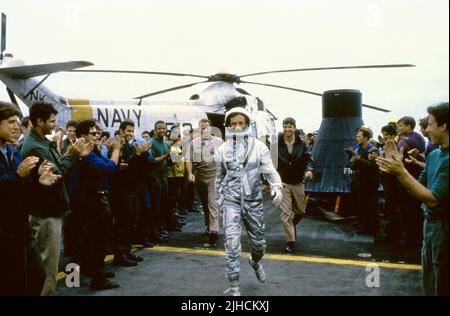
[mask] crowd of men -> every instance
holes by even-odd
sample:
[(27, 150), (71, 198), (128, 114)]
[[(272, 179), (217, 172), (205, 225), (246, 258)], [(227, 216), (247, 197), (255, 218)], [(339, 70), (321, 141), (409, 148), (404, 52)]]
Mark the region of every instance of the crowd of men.
[[(356, 133), (356, 146), (346, 149), (349, 156), (349, 165), (353, 171), (350, 196), (353, 208), (353, 212), (359, 220), (354, 224), (360, 233), (374, 235), (376, 243), (394, 243), (411, 247), (419, 250), (422, 243), (423, 219), (423, 212), (421, 208), (421, 201), (409, 193), (407, 188), (401, 185), (395, 176), (388, 173), (381, 173), (376, 163), (376, 157), (385, 157), (385, 144), (389, 141), (395, 142), (397, 149), (403, 153), (402, 160), (407, 171), (417, 179), (425, 166), (425, 161), (429, 153), (439, 146), (433, 144), (427, 131), (428, 117), (420, 119), (420, 128), (422, 135), (414, 131), (416, 124), (416, 119), (406, 116), (401, 118), (396, 122), (391, 122), (381, 128), (381, 135), (377, 141), (373, 140), (373, 134), (371, 130), (364, 126), (358, 129)], [(384, 202), (379, 208), (380, 184), (382, 185), (383, 191), (382, 197)], [(380, 225), (379, 214), (384, 214), (385, 225)], [(383, 230), (381, 226), (386, 226)]]
[[(233, 182), (220, 183), (226, 172), (233, 176), (248, 164), (244, 156), (242, 165), (221, 164), (214, 160), (229, 146), (236, 151), (236, 141), (229, 144), (213, 134), (210, 120), (200, 120), (197, 134), (191, 130), (184, 133), (177, 125), (167, 132), (166, 122), (157, 121), (152, 131), (136, 136), (134, 121), (124, 120), (113, 137), (103, 130), (97, 120), (69, 121), (64, 129), (56, 126), (56, 111), (52, 104), (37, 101), (30, 109), (29, 116), (18, 123), (19, 112), (10, 104), (0, 101), (0, 193), (4, 196), (0, 226), (0, 253), (9, 259), (0, 261), (0, 295), (52, 295), (56, 293), (58, 268), (62, 244), (66, 255), (81, 267), (81, 273), (92, 278), (90, 290), (112, 289), (121, 286), (111, 280), (115, 273), (106, 270), (104, 259), (109, 252), (114, 254), (113, 265), (125, 267), (135, 266), (144, 259), (131, 253), (133, 243), (148, 247), (169, 241), (169, 231), (181, 231), (185, 221), (183, 216), (194, 210), (193, 201), (197, 193), (203, 209), (206, 239), (204, 247), (215, 247), (218, 240), (220, 214), (248, 212), (243, 218), (247, 221), (253, 219), (257, 234), (249, 235), (252, 245), (252, 257), (250, 263), (261, 283), (265, 280), (264, 272), (258, 262), (266, 251), (264, 237), (257, 228), (263, 227), (261, 210), (259, 181), (270, 183), (274, 202), (280, 205), (280, 217), (286, 237), (285, 253), (293, 253), (297, 236), (297, 226), (305, 213), (305, 180), (313, 179), (314, 165), (311, 156), (315, 136), (311, 133), (306, 135), (298, 128), (294, 118), (286, 118), (283, 122), (283, 131), (271, 146), (272, 159), (257, 142), (257, 150), (247, 141), (241, 144), (244, 151), (259, 151), (267, 175), (250, 181), (237, 177), (236, 190), (250, 193), (249, 206), (234, 204)], [(360, 233), (375, 235), (375, 242), (402, 243), (418, 248), (422, 245), (422, 260), (424, 272), (424, 293), (430, 295), (448, 294), (448, 102), (428, 108), (429, 116), (419, 121), (422, 136), (414, 131), (416, 123), (413, 117), (404, 117), (383, 127), (378, 141), (373, 140), (373, 132), (364, 125), (355, 132), (355, 146), (346, 149), (353, 174), (350, 197), (357, 220), (356, 227)], [(239, 243), (232, 238), (234, 226), (224, 220), (226, 233), (227, 271), (230, 281), (236, 282), (238, 272), (235, 267), (239, 253), (233, 252)], [(387, 222), (386, 229), (381, 232), (379, 222), (379, 191), (381, 182), (384, 201), (381, 211)], [(245, 114), (242, 126), (249, 125)]]

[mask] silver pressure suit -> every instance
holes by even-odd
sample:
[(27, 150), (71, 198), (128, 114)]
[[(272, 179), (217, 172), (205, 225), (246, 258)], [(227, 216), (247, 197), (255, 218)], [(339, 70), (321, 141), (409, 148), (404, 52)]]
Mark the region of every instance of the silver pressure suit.
[(281, 192), (282, 188), (281, 178), (273, 166), (269, 150), (264, 143), (252, 136), (234, 137), (229, 138), (218, 149), (215, 154), (215, 159), (217, 163), (216, 196), (223, 215), (223, 223), (225, 234), (226, 267), (227, 277), (230, 282), (238, 282), (240, 267), (239, 258), (241, 250), (241, 243), (240, 238), (242, 221), (247, 232), (251, 248), (251, 254), (253, 261), (257, 263), (264, 255), (266, 245), (264, 237), (263, 204), (261, 173), (265, 175), (272, 189)]

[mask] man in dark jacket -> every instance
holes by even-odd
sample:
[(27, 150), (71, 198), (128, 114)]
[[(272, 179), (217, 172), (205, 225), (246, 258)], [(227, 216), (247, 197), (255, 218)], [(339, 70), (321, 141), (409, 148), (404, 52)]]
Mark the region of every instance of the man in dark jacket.
[(114, 273), (106, 271), (104, 261), (108, 246), (112, 223), (108, 192), (109, 188), (109, 177), (116, 169), (122, 145), (121, 141), (116, 137), (111, 144), (112, 153), (110, 159), (103, 157), (98, 148), (100, 137), (100, 132), (96, 127), (96, 123), (92, 120), (85, 120), (78, 123), (76, 130), (76, 136), (94, 144), (94, 150), (88, 155), (84, 157), (75, 165), (70, 174), (71, 184), (70, 190), (71, 194), (70, 199), (73, 217), (78, 218), (73, 223), (80, 223), (79, 228), (75, 230), (79, 237), (80, 242), (76, 248), (77, 258), (81, 265), (81, 272), (92, 277), (90, 290), (100, 290), (116, 288), (120, 286), (106, 278), (114, 276)]
[[(399, 186), (399, 205), (402, 228), (402, 235), (403, 242), (415, 249), (419, 250), (422, 241), (423, 221), (422, 211), (420, 206), (421, 202), (410, 194), (407, 189), (402, 186)], [(417, 179), (423, 169), (423, 167), (417, 164), (405, 163), (410, 157), (410, 152), (418, 152), (417, 160), (422, 161), (424, 160), (423, 156), (425, 151), (425, 140), (420, 134), (414, 131), (416, 124), (415, 118), (405, 116), (398, 120), (398, 134), (400, 138), (398, 144), (398, 149), (403, 151), (405, 167), (412, 176)]]
[(295, 133), (296, 129), (296, 121), (292, 118), (286, 118), (283, 122), (283, 133), (275, 144), (272, 145), (272, 155), (276, 149), (279, 157), (273, 157), (273, 161), (277, 163), (277, 171), (279, 172), (283, 185), (283, 196), (280, 207), (281, 209), (281, 219), (284, 229), (287, 241), (285, 252), (289, 253), (293, 252), (296, 239), (296, 227), (305, 212), (304, 193), (304, 178), (312, 179), (313, 163), (308, 145)]
[[(0, 186), (1, 198), (0, 225), (0, 251), (2, 258), (0, 262), (0, 296), (11, 295), (40, 295), (44, 280), (44, 274), (40, 262), (39, 257), (30, 242), (28, 224), (28, 209), (24, 197), (27, 197), (27, 191), (29, 184), (29, 173), (36, 168), (39, 160), (36, 156), (31, 156), (23, 160), (21, 153), (6, 143), (13, 141), (14, 130), (19, 128), (18, 123), (18, 112), (8, 103), (0, 102)], [(50, 185), (57, 181), (59, 177), (54, 175), (48, 170), (44, 172), (44, 166), (40, 169), (39, 184)]]
[(421, 201), (424, 214), (424, 239), (422, 245), (422, 274), (423, 290), (425, 295), (432, 295), (449, 296), (449, 290), (449, 127), (449, 106), (448, 101), (437, 105), (428, 107), (429, 118), (427, 130), (430, 134), (433, 144), (440, 147), (430, 153), (426, 161), (426, 165), (418, 180), (410, 174), (402, 162), (403, 155), (396, 148), (393, 142), (387, 142), (385, 149), (385, 158), (378, 158), (377, 163), (381, 171), (389, 173), (397, 177), (399, 181), (410, 193)]
[(351, 156), (349, 165), (353, 172), (351, 184), (351, 190), (350, 194), (354, 211), (358, 218), (359, 229), (361, 233), (370, 234), (374, 234), (378, 226), (376, 213), (377, 207), (377, 195), (379, 183), (379, 172), (375, 160), (378, 155), (378, 149), (369, 142), (371, 136), (371, 132), (364, 128), (360, 128), (356, 133), (357, 144)]
[[(68, 197), (64, 181), (60, 181), (53, 185), (48, 187), (40, 185), (37, 180), (37, 173), (31, 173), (32, 183), (30, 187), (30, 191), (29, 198), (32, 203), (29, 207), (31, 215), (30, 220), (30, 225), (32, 238), (36, 240), (46, 273), (46, 279), (41, 295), (54, 295), (56, 290), (56, 285), (60, 252), (61, 236), (61, 218), (68, 209)], [(35, 156), (39, 158), (39, 161), (48, 161), (53, 167), (53, 172), (58, 175), (67, 176), (69, 171), (77, 158), (88, 155), (92, 149), (82, 139), (78, 140), (70, 146), (65, 156), (61, 156), (54, 142), (49, 141), (46, 137), (56, 126), (56, 116), (57, 112), (51, 103), (37, 102), (30, 107), (30, 118), (33, 125), (33, 128), (25, 138), (22, 148), (22, 153), (24, 157)]]
[(136, 230), (139, 211), (139, 189), (143, 179), (142, 173), (149, 167), (150, 162), (148, 152), (151, 147), (151, 143), (147, 143), (139, 145), (133, 141), (135, 129), (134, 121), (126, 120), (121, 123), (119, 130), (119, 137), (123, 139), (124, 144), (122, 148), (116, 171), (112, 175), (110, 180), (111, 188), (111, 204), (113, 215), (115, 220), (113, 229), (115, 237), (113, 249), (114, 253), (114, 265), (128, 267), (137, 265), (144, 258), (131, 254), (131, 243), (133, 238), (133, 234)]
[[(381, 173), (380, 180), (383, 186), (384, 204), (384, 214), (386, 222), (385, 231), (385, 235), (376, 235), (374, 242), (377, 243), (388, 243), (397, 242), (400, 238), (400, 222), (398, 196), (399, 188), (398, 190), (399, 183), (396, 177), (393, 175), (385, 173)], [(382, 157), (384, 154), (384, 146), (388, 140), (394, 140), (397, 133), (396, 127), (392, 124), (384, 125), (381, 130), (383, 137), (381, 140), (379, 152)]]

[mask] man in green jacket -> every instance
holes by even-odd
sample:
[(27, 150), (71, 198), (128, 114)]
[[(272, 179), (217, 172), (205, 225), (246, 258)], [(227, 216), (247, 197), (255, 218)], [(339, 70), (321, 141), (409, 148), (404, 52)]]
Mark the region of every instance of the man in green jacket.
[[(37, 173), (31, 173), (32, 181), (30, 192), (30, 221), (31, 237), (36, 240), (46, 274), (46, 280), (41, 295), (54, 295), (56, 290), (61, 238), (61, 218), (68, 209), (69, 201), (64, 181), (60, 181), (53, 185), (47, 187), (39, 184)], [(78, 158), (85, 156), (92, 150), (92, 145), (85, 143), (83, 139), (78, 140), (70, 146), (65, 156), (61, 156), (57, 149), (56, 144), (45, 137), (56, 128), (56, 118), (57, 112), (51, 103), (37, 102), (30, 107), (30, 117), (33, 127), (29, 134), (25, 137), (21, 152), (25, 158), (31, 156), (38, 157), (40, 162), (47, 161), (53, 166), (53, 173), (65, 177)]]

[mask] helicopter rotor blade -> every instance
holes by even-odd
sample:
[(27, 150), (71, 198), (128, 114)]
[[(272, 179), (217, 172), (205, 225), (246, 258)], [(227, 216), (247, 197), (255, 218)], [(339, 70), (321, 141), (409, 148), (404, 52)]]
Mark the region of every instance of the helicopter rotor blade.
[(70, 70), (70, 72), (78, 72), (99, 73), (107, 73), (138, 74), (146, 74), (157, 75), (178, 76), (185, 76), (203, 78), (207, 79), (210, 77), (209, 76), (181, 73), (164, 72), (148, 71), (143, 71), (121, 70), (103, 70), (99, 69), (97, 70)]
[(391, 110), (386, 109), (373, 106), (366, 104), (362, 104), (362, 106), (375, 110), (387, 113), (391, 112)]
[(304, 71), (329, 70), (348, 69), (358, 69), (381, 68), (390, 68), (411, 67), (415, 67), (415, 65), (409, 64), (386, 64), (384, 65), (372, 65), (350, 66), (327, 67), (304, 68), (295, 69), (277, 70), (269, 71), (253, 73), (242, 75), (239, 77), (241, 78), (249, 76), (253, 76), (266, 74), (277, 73), (297, 72)]
[[(322, 94), (310, 91), (294, 88), (284, 86), (280, 86), (271, 84), (259, 83), (255, 82), (241, 81), (241, 83), (253, 84), (258, 85), (273, 87), (283, 89), (299, 92), (305, 93), (318, 96), (322, 96)], [(387, 113), (391, 112), (390, 110), (366, 104), (362, 104), (362, 106), (375, 110)]]
[(197, 82), (189, 84), (178, 86), (150, 93), (140, 96), (133, 98), (136, 99), (141, 99), (156, 95), (161, 94), (168, 92), (182, 89), (190, 87), (200, 83), (203, 83), (208, 82), (207, 80), (205, 81)]
[(3, 55), (3, 54), (6, 49), (6, 15), (3, 13), (1, 13), (1, 36), (0, 41), (1, 39), (0, 50), (0, 61), (2, 61), (4, 56)]
[(294, 88), (283, 86), (275, 85), (271, 84), (254, 82), (244, 81), (240, 81), (240, 83), (253, 84), (257, 85), (266, 86), (283, 89), (299, 92), (310, 94), (318, 96), (322, 96), (322, 94), (305, 90)]
[(266, 108), (266, 110), (269, 114), (273, 116), (274, 120), (278, 120), (278, 119), (270, 110)]
[(13, 106), (19, 113), (19, 119), (22, 119), (24, 116), (21, 110), (19, 105), (18, 104), (17, 100), (13, 92), (8, 88), (6, 88), (8, 94), (10, 99)]

